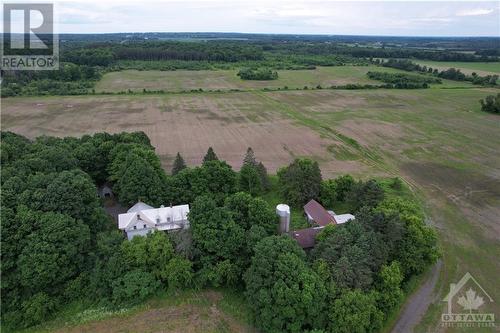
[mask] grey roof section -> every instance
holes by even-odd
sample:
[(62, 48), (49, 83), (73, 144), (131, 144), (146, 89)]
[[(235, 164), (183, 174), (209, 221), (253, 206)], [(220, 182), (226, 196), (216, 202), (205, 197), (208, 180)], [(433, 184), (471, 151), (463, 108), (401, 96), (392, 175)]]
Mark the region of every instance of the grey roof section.
[(140, 201), (139, 201), (128, 210), (127, 213), (138, 212), (149, 209), (154, 209), (154, 208)]

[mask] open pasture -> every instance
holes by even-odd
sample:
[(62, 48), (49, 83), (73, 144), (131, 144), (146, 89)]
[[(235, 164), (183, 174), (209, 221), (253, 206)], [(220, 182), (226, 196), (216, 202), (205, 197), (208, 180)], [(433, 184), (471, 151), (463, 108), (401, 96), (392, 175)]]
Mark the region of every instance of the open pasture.
[[(169, 71), (149, 71), (127, 70), (107, 73), (96, 85), (95, 92), (121, 92), (130, 90), (136, 92), (141, 92), (145, 89), (150, 90), (162, 90), (168, 92), (176, 92), (202, 89), (207, 90), (220, 90), (225, 91), (233, 89), (248, 90), (253, 90), (267, 88), (278, 88), (301, 89), (305, 86), (311, 88), (319, 86), (326, 87), (350, 84), (370, 84), (377, 85), (383, 83), (370, 79), (365, 75), (369, 71), (402, 72), (395, 69), (375, 66), (335, 66), (333, 67), (318, 67), (314, 70), (278, 70), (279, 76), (277, 80), (262, 81), (242, 80), (237, 76), (237, 70), (211, 70), (189, 71), (185, 70)], [(470, 86), (469, 83), (446, 81), (441, 85), (435, 85), (435, 87), (463, 87)]]

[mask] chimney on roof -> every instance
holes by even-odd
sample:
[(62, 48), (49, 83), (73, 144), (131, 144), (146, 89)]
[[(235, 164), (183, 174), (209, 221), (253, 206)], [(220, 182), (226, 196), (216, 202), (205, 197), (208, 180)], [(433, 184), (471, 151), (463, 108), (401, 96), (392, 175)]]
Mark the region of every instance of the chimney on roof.
[(174, 207), (173, 206), (171, 201), (170, 204), (170, 208)]

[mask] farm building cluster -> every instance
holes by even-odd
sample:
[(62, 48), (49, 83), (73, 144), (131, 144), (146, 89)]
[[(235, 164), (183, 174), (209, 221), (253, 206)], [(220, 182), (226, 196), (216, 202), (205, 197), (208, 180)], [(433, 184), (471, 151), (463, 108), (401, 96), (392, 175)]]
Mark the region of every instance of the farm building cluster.
[[(189, 228), (189, 222), (188, 218), (189, 208), (189, 204), (173, 206), (171, 205), (166, 207), (162, 205), (160, 208), (155, 208), (139, 201), (125, 213), (118, 215), (118, 228), (126, 233), (129, 240), (136, 236), (144, 236), (153, 231), (157, 230), (165, 232)], [(316, 235), (324, 228), (328, 225), (333, 225), (342, 224), (355, 219), (355, 215), (347, 214), (336, 215), (332, 210), (327, 210), (319, 203), (313, 199), (308, 202), (304, 207), (304, 213), (311, 227), (303, 229), (290, 231), (290, 207), (285, 204), (279, 204), (276, 208), (276, 212), (280, 219), (279, 226), (279, 230), (280, 234), (289, 234), (304, 249), (309, 249), (314, 247)]]

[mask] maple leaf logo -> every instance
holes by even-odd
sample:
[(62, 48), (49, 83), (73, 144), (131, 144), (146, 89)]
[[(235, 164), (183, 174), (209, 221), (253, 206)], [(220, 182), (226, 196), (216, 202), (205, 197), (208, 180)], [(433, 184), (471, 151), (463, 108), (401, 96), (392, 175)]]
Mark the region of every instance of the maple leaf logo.
[(477, 310), (480, 306), (484, 304), (484, 301), (482, 297), (476, 295), (476, 292), (470, 288), (466, 291), (465, 296), (460, 296), (457, 302), (460, 305), (465, 309), (463, 310), (468, 310), (472, 313), (472, 310)]

